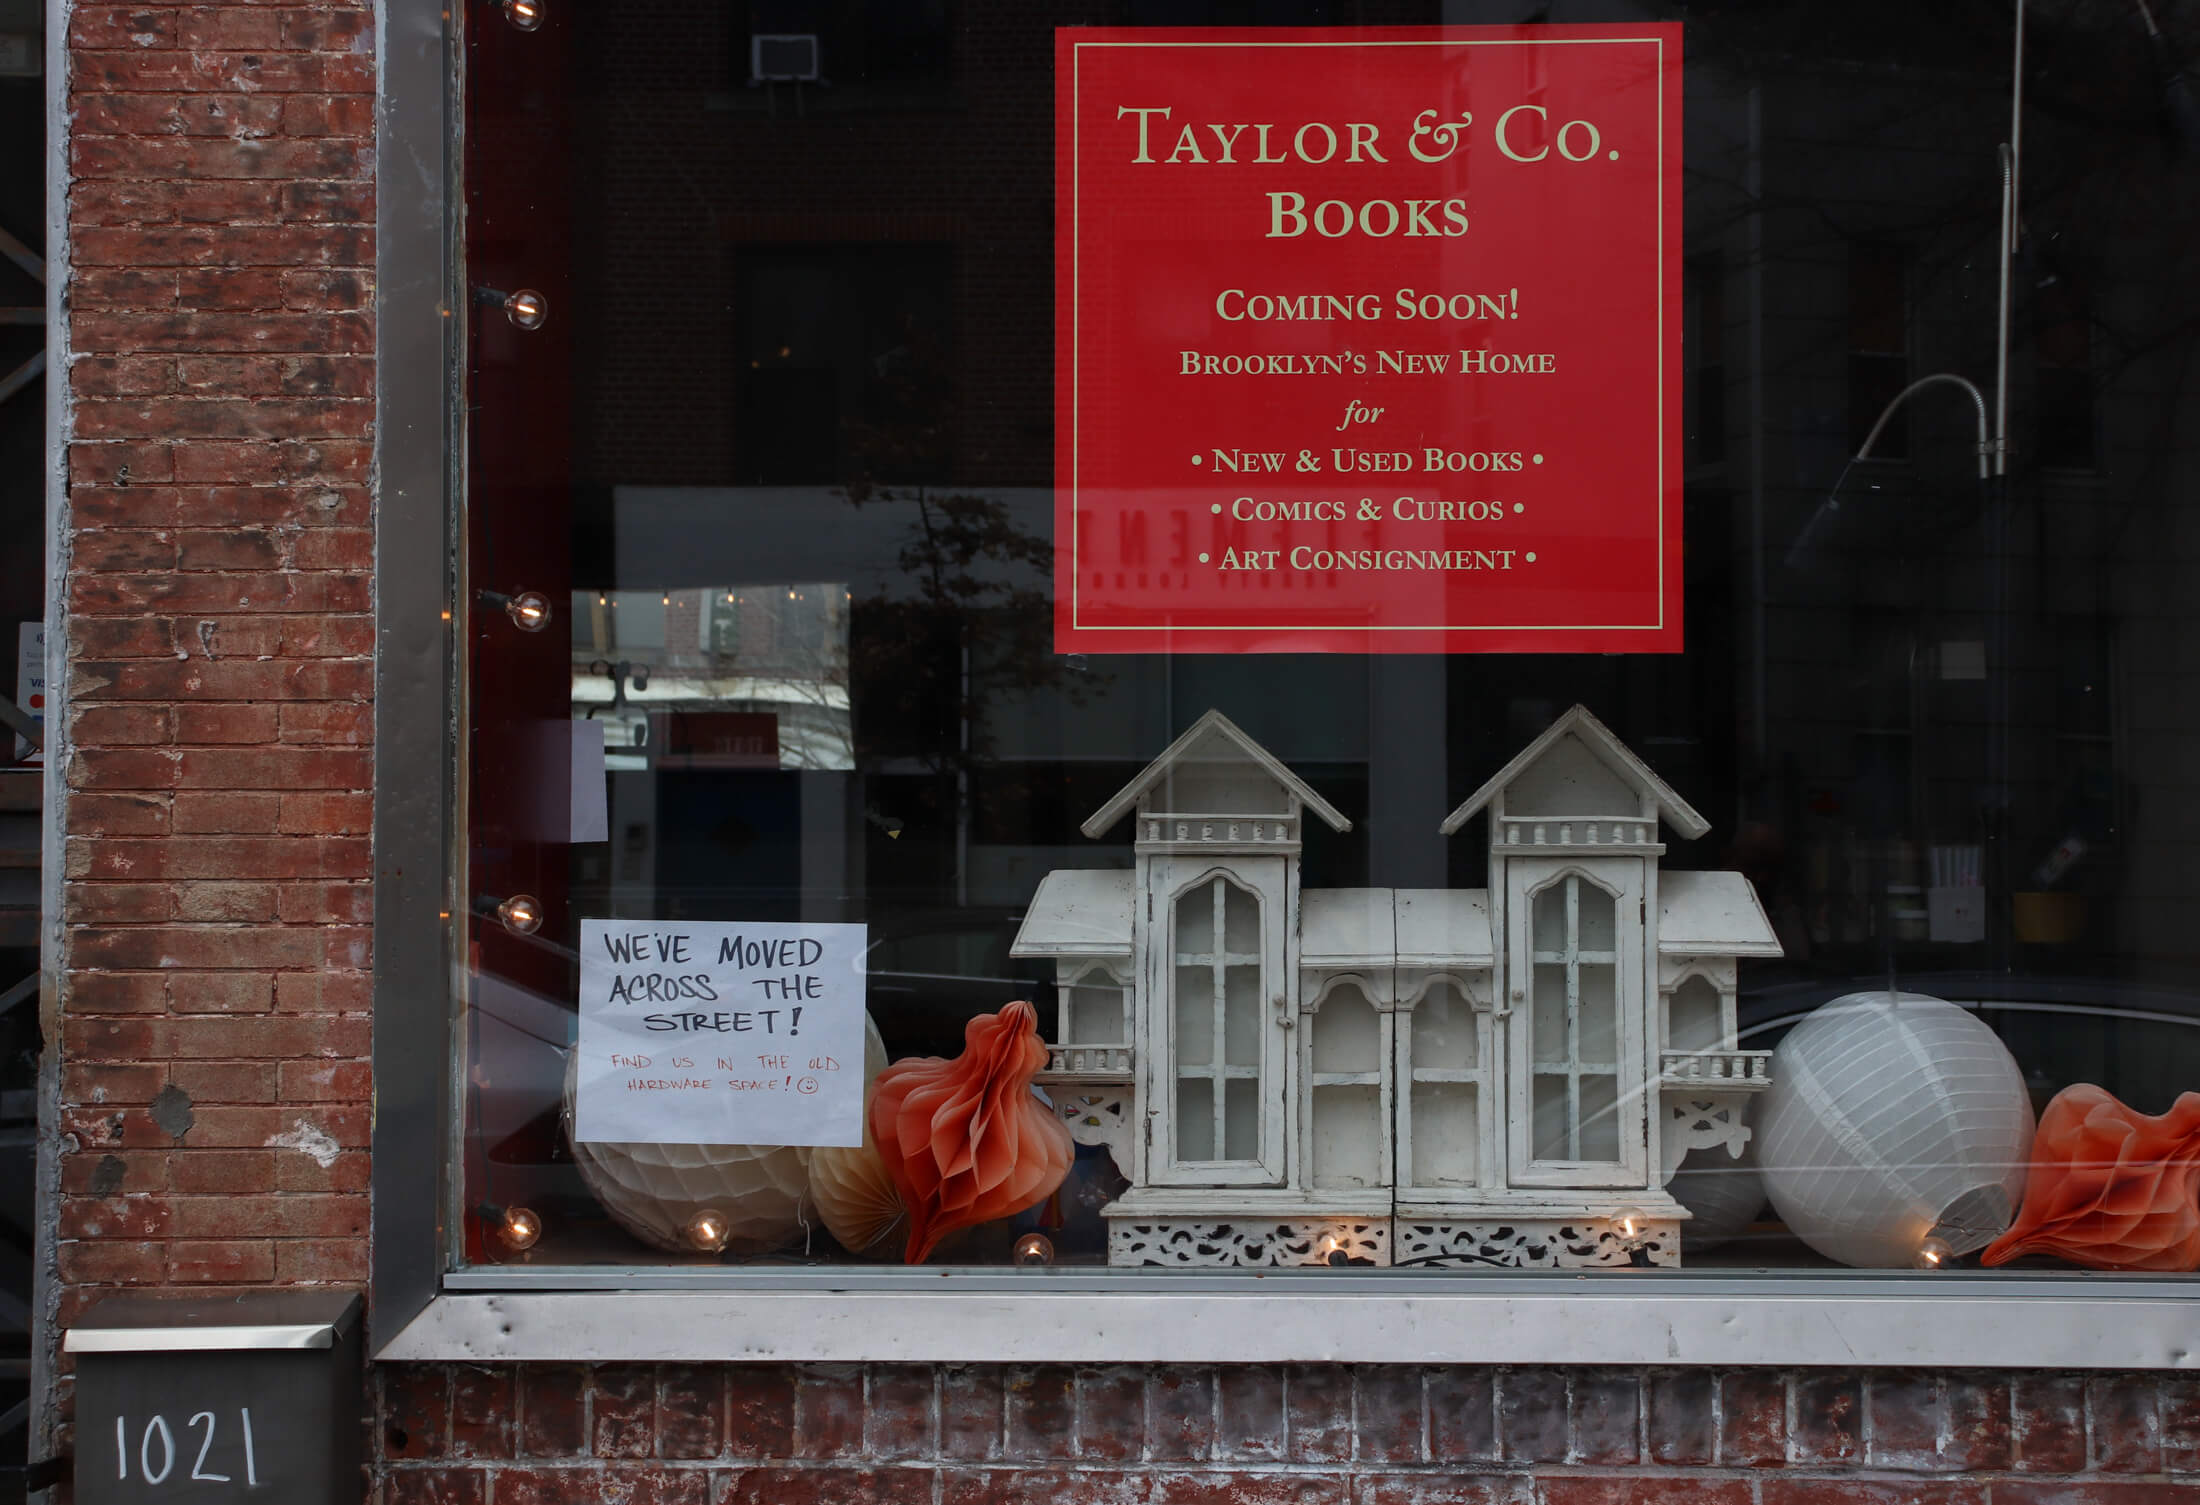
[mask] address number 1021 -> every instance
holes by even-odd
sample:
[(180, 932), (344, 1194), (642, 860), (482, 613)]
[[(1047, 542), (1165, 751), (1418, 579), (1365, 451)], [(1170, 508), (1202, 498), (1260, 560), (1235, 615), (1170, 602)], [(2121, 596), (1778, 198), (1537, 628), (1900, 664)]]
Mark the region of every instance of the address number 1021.
[[(180, 1462), (177, 1438), (164, 1415), (155, 1414), (143, 1427), (137, 1439), (134, 1460), (143, 1483), (158, 1486), (168, 1481)], [(232, 1482), (232, 1475), (208, 1471), (208, 1458), (213, 1449), (218, 1425), (215, 1413), (209, 1410), (194, 1413), (184, 1427), (184, 1446), (189, 1447), (191, 1433), (204, 1426), (189, 1473), (177, 1481)], [(259, 1487), (255, 1447), (249, 1407), (239, 1407), (237, 1415), (242, 1437), (243, 1463), (246, 1487)], [(118, 1481), (130, 1480), (133, 1457), (128, 1418), (119, 1414), (115, 1420)]]

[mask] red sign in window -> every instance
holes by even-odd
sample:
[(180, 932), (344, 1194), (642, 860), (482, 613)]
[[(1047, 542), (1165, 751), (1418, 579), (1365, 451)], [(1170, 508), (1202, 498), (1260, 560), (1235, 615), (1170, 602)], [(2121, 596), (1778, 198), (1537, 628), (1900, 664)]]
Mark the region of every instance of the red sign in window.
[(1680, 647), (1680, 26), (1648, 25), (1338, 30), (1069, 29), (1057, 38), (1057, 649), (1066, 652), (1678, 651)]

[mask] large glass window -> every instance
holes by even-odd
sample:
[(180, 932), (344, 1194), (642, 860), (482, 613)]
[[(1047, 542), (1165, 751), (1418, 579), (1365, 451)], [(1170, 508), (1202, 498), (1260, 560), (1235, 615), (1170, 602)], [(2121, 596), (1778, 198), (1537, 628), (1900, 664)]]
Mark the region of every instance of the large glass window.
[[(650, 7), (558, 4), (530, 31), (485, 5), (466, 12), (462, 945), (453, 1259), (480, 1269), (902, 1265), (1402, 1269), (1983, 1267), (2171, 1270), (2200, 1259), (2190, 1188), (2125, 1227), (2085, 1211), (2200, 1161), (2185, 1092), (2200, 1091), (2200, 793), (2193, 358), (2200, 330), (2191, 144), (2144, 90), (2150, 43), (2136, 7), (2032, 6), (2014, 241), (2003, 230), (2014, 43), (2007, 16), (1863, 0), (1690, 4), (1379, 0), (1282, 6), (1103, 0), (1089, 21), (1212, 46), (1451, 48), (1378, 122), (1326, 121), (1338, 156), (1407, 165), (1417, 112), (1510, 136), (1458, 178), (1460, 206), (1307, 192), (1324, 138), (1281, 90), (1270, 114), (1152, 116), (1177, 96), (1124, 96), (1122, 167), (1152, 174), (1111, 223), (1110, 257), (1064, 261), (1079, 229), (1056, 131), (1078, 109), (1047, 14), (1024, 6), (676, 0)], [(1594, 507), (1635, 413), (1627, 354), (1580, 278), (1493, 252), (1525, 220), (1641, 247), (1641, 326), (1659, 332), (1643, 433), (1670, 436), (1680, 652), (1368, 650), (1348, 558), (1411, 501), (1471, 563), (1431, 596), (1464, 615), (1506, 569), (1591, 580), (1629, 546), (1616, 522), (1530, 535), (1544, 506)], [(1613, 95), (1664, 79), (1649, 62), (1592, 97), (1538, 47), (1581, 25), (1678, 39), (1672, 216), (1656, 239), (1584, 175), (1631, 158)], [(1055, 651), (1064, 589), (1166, 613), (1209, 589), (1304, 617), (1233, 652), (1199, 651), (1219, 618), (1184, 603), (1183, 638)], [(1592, 400), (1504, 418), (1491, 361), (1516, 351), (1600, 374)], [(1472, 356), (1409, 434), (1382, 426), (1410, 355)], [(1100, 395), (1059, 381), (1063, 353), (1155, 345), (1170, 358)], [(1263, 262), (1187, 229), (1220, 194), (1244, 195), (1249, 238)], [(1401, 319), (1405, 283), (1470, 295)], [(1104, 441), (1118, 463), (1093, 481), (1063, 457)], [(2172, 47), (2200, 46), (2199, 21), (2155, 8)], [(1285, 450), (1246, 437), (1282, 413), (1305, 433)]]

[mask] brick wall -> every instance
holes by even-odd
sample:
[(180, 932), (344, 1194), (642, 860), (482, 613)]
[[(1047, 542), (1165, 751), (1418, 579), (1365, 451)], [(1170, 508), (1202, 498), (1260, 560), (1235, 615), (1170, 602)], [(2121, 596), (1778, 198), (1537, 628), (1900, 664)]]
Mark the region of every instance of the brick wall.
[(371, 574), (373, 58), (367, 3), (78, 6), (69, 19), (69, 350), (67, 846), (58, 1042), (61, 1070), (60, 1320), (109, 1288), (363, 1281), (367, 1223)]
[(2200, 1381), (2110, 1376), (1430, 1368), (754, 1366), (388, 1368), (381, 1376), (378, 1442), (386, 1505), (569, 1505), (610, 1500), (663, 1505), (1435, 1505), (2159, 1505), (2200, 1497)]

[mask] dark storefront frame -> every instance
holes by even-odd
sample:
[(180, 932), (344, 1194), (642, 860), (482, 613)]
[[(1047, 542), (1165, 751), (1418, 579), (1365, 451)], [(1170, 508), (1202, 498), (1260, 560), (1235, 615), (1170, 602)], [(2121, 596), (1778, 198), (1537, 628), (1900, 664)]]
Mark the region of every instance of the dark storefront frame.
[[(461, 51), (435, 4), (390, 0), (382, 11), (378, 221), (377, 641), (376, 645), (373, 1346), (384, 1358), (514, 1360), (1287, 1361), (2172, 1368), (2200, 1353), (2200, 1288), (2187, 1278), (1843, 1273), (1803, 1277), (1684, 1272), (1591, 1280), (1564, 1274), (1171, 1275), (1109, 1271), (773, 1270), (450, 1271), (449, 1124), (454, 1105), (456, 939), (470, 904), (457, 871), (457, 660), (467, 603), (455, 599), (465, 466), (460, 381), (467, 289), (457, 247)], [(478, 0), (467, 11), (475, 24), (493, 24), (494, 8)]]

